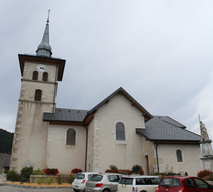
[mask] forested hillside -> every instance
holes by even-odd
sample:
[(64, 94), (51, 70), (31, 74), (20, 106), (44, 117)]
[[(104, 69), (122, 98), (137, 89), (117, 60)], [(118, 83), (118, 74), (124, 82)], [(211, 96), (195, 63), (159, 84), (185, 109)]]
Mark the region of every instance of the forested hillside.
[(14, 133), (8, 132), (6, 130), (0, 129), (0, 153), (4, 153), (11, 154), (12, 147), (13, 137)]

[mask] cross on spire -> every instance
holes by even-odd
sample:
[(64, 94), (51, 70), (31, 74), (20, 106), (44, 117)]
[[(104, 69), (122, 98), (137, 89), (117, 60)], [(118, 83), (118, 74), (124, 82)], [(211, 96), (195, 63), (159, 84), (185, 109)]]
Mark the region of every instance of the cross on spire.
[(51, 46), (49, 44), (49, 16), (50, 10), (48, 10), (48, 16), (46, 25), (42, 40), (42, 41), (39, 45), (36, 52), (36, 56), (52, 57), (51, 56), (52, 54), (51, 50), (52, 50)]

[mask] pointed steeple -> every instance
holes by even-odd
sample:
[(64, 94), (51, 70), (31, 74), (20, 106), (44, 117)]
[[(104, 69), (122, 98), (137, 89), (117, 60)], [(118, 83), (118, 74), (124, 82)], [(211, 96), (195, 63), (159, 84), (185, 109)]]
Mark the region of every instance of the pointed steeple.
[(52, 57), (51, 56), (52, 54), (51, 49), (52, 49), (50, 45), (49, 44), (49, 14), (50, 10), (49, 9), (47, 21), (43, 37), (42, 41), (39, 45), (36, 52), (36, 56)]

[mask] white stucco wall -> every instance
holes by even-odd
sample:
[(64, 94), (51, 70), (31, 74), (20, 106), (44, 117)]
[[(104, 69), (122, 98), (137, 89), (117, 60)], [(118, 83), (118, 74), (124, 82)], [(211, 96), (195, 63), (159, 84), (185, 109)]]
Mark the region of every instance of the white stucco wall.
[(43, 122), (43, 112), (52, 112), (52, 105), (45, 104), (41, 103), (19, 102), (19, 109), (17, 117), (16, 128), (14, 136), (13, 144), (13, 148), (11, 158), (11, 163), (10, 167), (15, 167), (17, 172), (20, 172), (21, 168), (27, 166), (34, 166), (34, 169), (41, 169), (45, 168), (46, 158), (47, 140), (48, 126), (48, 122)]
[[(154, 167), (156, 166), (156, 160), (155, 162), (156, 157), (155, 152), (155, 147), (153, 142), (147, 141), (146, 140), (142, 135), (141, 138), (142, 136), (142, 140), (143, 156), (144, 162), (142, 166), (143, 170), (144, 170), (145, 174), (148, 174), (148, 170), (149, 168), (149, 174), (153, 174), (154, 171), (153, 168)], [(145, 156), (148, 156), (148, 165), (147, 164), (147, 160)], [(147, 166), (148, 166), (150, 167), (148, 168)]]
[[(86, 137), (86, 129), (82, 126), (59, 125), (58, 125), (56, 124), (49, 124), (48, 135), (47, 153), (46, 160), (46, 166), (49, 168), (58, 168), (60, 174), (69, 174), (73, 168), (79, 168), (83, 170), (84, 172), (85, 164), (85, 159)], [(66, 145), (66, 139), (67, 131), (70, 127), (76, 131), (76, 145)]]
[[(25, 62), (23, 77), (25, 79), (32, 79), (33, 73), (34, 71), (38, 71), (38, 81), (42, 81), (42, 78), (43, 72), (47, 72), (48, 74), (48, 82), (55, 82), (55, 77), (57, 76), (55, 76), (57, 72), (56, 67), (56, 65), (52, 64), (43, 63), (29, 62)], [(43, 65), (45, 66), (45, 70), (43, 71), (39, 71), (38, 67), (39, 65)]]
[[(104, 105), (100, 107), (95, 115), (93, 123), (94, 124), (93, 133), (93, 171), (105, 172), (106, 168), (107, 170), (111, 164), (116, 165), (120, 169), (131, 169), (133, 165), (138, 164), (142, 165), (144, 162), (142, 146), (142, 137), (136, 133), (135, 128), (145, 128), (144, 119), (140, 111), (138, 111), (122, 94), (117, 94), (111, 99), (109, 103)], [(115, 128), (117, 122), (122, 122), (125, 126), (125, 141), (116, 141)]]
[[(189, 176), (196, 176), (198, 171), (202, 170), (202, 163), (200, 159), (201, 157), (200, 145), (191, 145), (183, 144), (185, 145), (175, 144), (159, 144), (158, 148), (158, 152), (159, 162), (160, 172), (165, 172), (171, 170), (174, 172), (178, 173), (182, 172), (183, 173), (187, 172)], [(177, 159), (176, 152), (179, 148), (182, 152), (182, 154), (183, 162), (177, 162)]]

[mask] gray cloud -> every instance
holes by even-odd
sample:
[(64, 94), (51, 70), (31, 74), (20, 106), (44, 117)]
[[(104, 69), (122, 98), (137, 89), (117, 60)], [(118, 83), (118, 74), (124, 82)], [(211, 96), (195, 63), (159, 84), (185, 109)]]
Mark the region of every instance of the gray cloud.
[(59, 83), (59, 87), (56, 101), (57, 107), (86, 109), (90, 109), (118, 88), (122, 86), (127, 91), (143, 106), (153, 115), (167, 115), (187, 126), (189, 130), (199, 133), (198, 114), (205, 123), (212, 139), (213, 137), (213, 109), (212, 92), (213, 82), (213, 58), (212, 54), (213, 48), (213, 24), (212, 1), (202, 1), (196, 0), (182, 1), (178, 0), (146, 1), (108, 0), (72, 1), (68, 0), (60, 1), (41, 1), (31, 2), (25, 0), (15, 1), (2, 0), (0, 4), (0, 21), (1, 25), (0, 48), (1, 67), (0, 74), (1, 85), (0, 116), (0, 127), (9, 131), (14, 131), (19, 96), (21, 84), (18, 54), (34, 54), (41, 40), (44, 30), (48, 9), (50, 9), (50, 44), (53, 49), (53, 57), (58, 57), (66, 59), (66, 64), (63, 81)]

